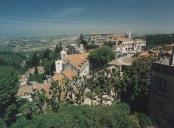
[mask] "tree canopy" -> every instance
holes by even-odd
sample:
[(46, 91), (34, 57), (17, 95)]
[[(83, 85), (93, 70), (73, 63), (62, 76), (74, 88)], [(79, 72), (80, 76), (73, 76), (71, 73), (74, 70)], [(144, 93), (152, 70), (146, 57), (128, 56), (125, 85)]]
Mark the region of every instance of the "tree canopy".
[(18, 75), (16, 74), (14, 69), (9, 67), (1, 66), (0, 67), (0, 117), (3, 117), (5, 113), (8, 114), (10, 113), (7, 111), (11, 109), (13, 104), (14, 104), (16, 100), (15, 96), (17, 92), (18, 88)]
[(36, 115), (31, 119), (33, 120), (27, 120), (26, 118), (22, 117), (19, 119), (17, 121), (11, 128), (26, 128), (30, 127), (35, 128), (33, 127), (40, 128), (75, 128), (73, 127), (80, 128), (129, 128), (141, 128), (142, 124), (147, 127), (146, 128), (151, 126), (151, 122), (149, 121), (143, 121), (142, 118), (138, 118), (141, 117), (130, 113), (129, 106), (126, 104), (114, 104), (110, 106), (95, 106), (91, 107), (87, 106), (77, 106), (65, 104), (61, 108), (59, 112), (50, 112), (46, 113), (43, 115)]
[(145, 36), (145, 38), (147, 43), (147, 47), (150, 47), (162, 45), (162, 46), (168, 44), (170, 44), (174, 42), (174, 34), (158, 34), (156, 35), (149, 35)]
[(107, 63), (113, 59), (114, 59), (114, 55), (115, 57), (114, 53), (111, 48), (107, 46), (102, 46), (104, 47), (98, 48), (90, 53), (89, 56), (90, 65), (92, 69), (101, 68), (105, 66), (106, 66)]
[(148, 107), (147, 106), (149, 98), (150, 93), (150, 89), (149, 78), (152, 62), (154, 61), (154, 58), (148, 57), (150, 58), (138, 58), (134, 61), (132, 66), (131, 66), (125, 70), (124, 69), (123, 76), (124, 74), (122, 81), (121, 79), (121, 83), (124, 89), (123, 88), (122, 95), (122, 100), (127, 103), (130, 104), (131, 108), (134, 110), (142, 112), (147, 112)]

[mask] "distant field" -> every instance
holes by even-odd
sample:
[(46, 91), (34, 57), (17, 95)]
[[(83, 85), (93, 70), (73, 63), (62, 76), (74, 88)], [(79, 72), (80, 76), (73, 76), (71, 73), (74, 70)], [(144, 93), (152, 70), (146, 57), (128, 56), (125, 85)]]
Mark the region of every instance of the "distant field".
[(0, 52), (8, 51), (21, 52), (21, 51), (24, 52), (29, 52), (33, 51), (40, 50), (47, 48), (55, 48), (56, 44), (59, 44), (57, 43), (62, 42), (62, 45), (67, 45), (73, 43), (77, 40), (78, 36), (76, 35), (64, 35), (62, 36), (51, 37), (39, 38), (24, 38), (10, 39), (6, 39), (0, 40)]

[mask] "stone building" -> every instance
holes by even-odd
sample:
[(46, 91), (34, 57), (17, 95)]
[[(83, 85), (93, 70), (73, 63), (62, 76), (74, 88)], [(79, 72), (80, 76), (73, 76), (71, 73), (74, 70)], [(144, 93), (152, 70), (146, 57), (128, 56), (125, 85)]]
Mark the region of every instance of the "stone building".
[(174, 126), (174, 49), (170, 58), (164, 57), (158, 61), (154, 63), (153, 63), (152, 67), (151, 78), (151, 88), (150, 107), (150, 112), (151, 116), (158, 124), (161, 128), (173, 128)]

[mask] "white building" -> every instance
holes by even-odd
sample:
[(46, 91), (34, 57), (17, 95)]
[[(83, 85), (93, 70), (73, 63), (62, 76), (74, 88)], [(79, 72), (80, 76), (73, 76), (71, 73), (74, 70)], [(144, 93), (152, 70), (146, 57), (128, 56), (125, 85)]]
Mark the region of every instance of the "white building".
[(111, 41), (111, 42), (115, 42), (115, 50), (118, 52), (120, 52), (124, 54), (131, 53), (136, 53), (141, 51), (143, 46), (146, 46), (146, 41), (142, 39), (132, 39), (132, 36), (130, 31), (129, 30), (127, 37), (126, 35), (124, 36), (119, 36), (115, 35), (117, 36), (112, 36)]
[(110, 41), (112, 34), (103, 34), (105, 33), (101, 34), (92, 33), (90, 37), (90, 39), (92, 42), (101, 43)]
[(61, 53), (61, 59), (56, 61), (55, 63), (56, 69), (56, 73), (54, 77), (53, 75), (54, 80), (59, 80), (59, 78), (55, 77), (56, 75), (62, 78), (64, 77), (68, 79), (72, 80), (72, 77), (77, 76), (84, 76), (88, 74), (89, 72), (89, 63), (87, 58), (89, 53), (85, 53), (75, 54), (68, 55), (65, 53), (67, 52), (63, 50)]
[(146, 41), (142, 39), (133, 39), (132, 36), (131, 31), (129, 30), (126, 35), (116, 34), (100, 34), (92, 33), (90, 38), (91, 40), (92, 41), (96, 43), (111, 42), (115, 43), (115, 51), (116, 51), (120, 52), (124, 54), (131, 53), (136, 53), (141, 51), (143, 46), (146, 46)]

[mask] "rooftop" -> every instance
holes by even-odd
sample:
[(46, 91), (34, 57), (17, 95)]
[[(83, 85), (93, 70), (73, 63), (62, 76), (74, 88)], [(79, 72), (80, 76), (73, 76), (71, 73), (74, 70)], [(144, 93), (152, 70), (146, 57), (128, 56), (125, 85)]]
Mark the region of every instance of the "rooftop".
[(67, 59), (69, 63), (70, 63), (78, 69), (80, 70), (82, 68), (83, 64), (87, 62), (87, 60), (89, 53), (80, 53), (82, 54), (77, 54), (67, 55)]
[(132, 41), (134, 40), (123, 36), (114, 36), (110, 39), (112, 40), (125, 41)]
[(120, 66), (123, 65), (128, 66), (132, 65), (133, 59), (133, 57), (131, 56), (124, 56), (126, 57), (122, 57), (115, 59), (117, 60), (113, 60), (107, 64)]
[(44, 89), (48, 95), (49, 91), (50, 85), (47, 83), (42, 84), (35, 82), (34, 83), (30, 85), (26, 84), (27, 85), (20, 86), (19, 90), (18, 88), (17, 96), (26, 96), (31, 94), (29, 93), (31, 93), (33, 89), (39, 90)]
[(63, 75), (59, 73), (60, 74), (56, 73), (57, 74), (53, 74), (55, 75), (51, 78), (55, 81), (61, 81), (65, 78), (64, 77)]
[(75, 73), (74, 73), (70, 70), (66, 70), (62, 72), (62, 75), (66, 77), (67, 79), (72, 80), (75, 75)]

